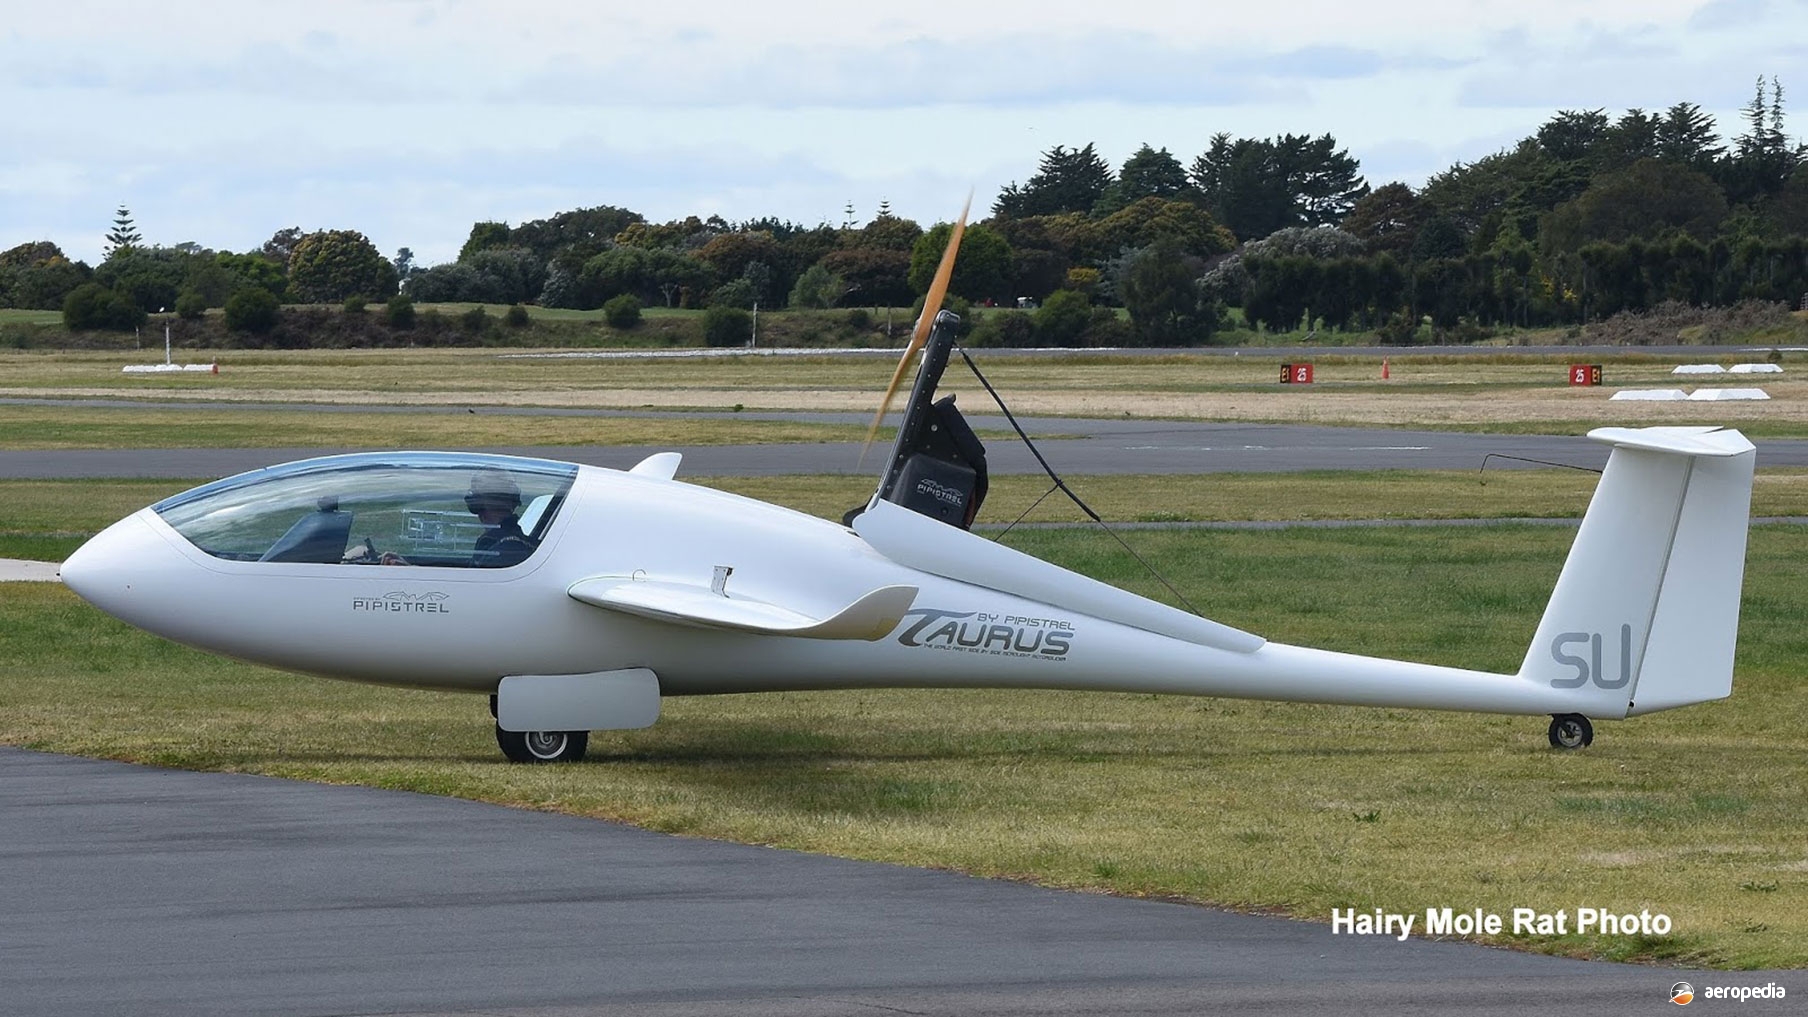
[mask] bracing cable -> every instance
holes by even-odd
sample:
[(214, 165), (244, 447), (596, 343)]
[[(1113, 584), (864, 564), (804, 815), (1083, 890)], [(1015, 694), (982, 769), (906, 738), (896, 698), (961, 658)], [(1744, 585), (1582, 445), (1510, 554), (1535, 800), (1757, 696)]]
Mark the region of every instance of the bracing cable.
[(1116, 541), (1120, 547), (1138, 563), (1190, 612), (1200, 616), (1198, 609), (1170, 583), (1077, 495), (1055, 471), (1018, 422), (1002, 398), (963, 348), (955, 346), (956, 351), (997, 405), (1017, 435), (1030, 451), (1054, 485), (1013, 523), (1013, 527), (1055, 490), (1060, 490), (1088, 517)]

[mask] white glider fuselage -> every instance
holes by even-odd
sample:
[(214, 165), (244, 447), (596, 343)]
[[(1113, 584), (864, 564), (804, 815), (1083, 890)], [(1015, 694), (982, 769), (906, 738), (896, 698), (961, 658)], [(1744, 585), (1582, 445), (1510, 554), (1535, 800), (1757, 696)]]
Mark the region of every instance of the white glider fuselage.
[[(1665, 567), (1685, 516), (1695, 460), (1687, 454), (1617, 449), (1602, 486), (1642, 484), (1627, 497), (1647, 498), (1648, 471), (1680, 477), (1653, 518), (1656, 565), (1624, 609), (1554, 621), (1563, 586), (1519, 675), (1494, 674), (1285, 646), (1136, 597), (876, 499), (850, 528), (775, 506), (670, 479), (676, 457), (627, 472), (581, 466), (531, 558), (504, 568), (231, 560), (201, 550), (151, 508), (100, 533), (64, 564), (64, 581), (97, 606), (144, 629), (205, 650), (286, 669), (367, 682), (492, 693), (505, 677), (586, 675), (643, 669), (655, 675), (660, 696), (896, 686), (1086, 689), (1530, 714), (1628, 715), (1635, 686), (1614, 675), (1635, 676), (1663, 600)], [(1725, 474), (1699, 486), (1720, 491), (1740, 520), (1730, 580), (1735, 625), (1751, 467), (1749, 443), (1712, 450)], [(1731, 632), (1725, 638), (1725, 683), (1714, 677), (1657, 708), (1724, 696), (1730, 689)], [(1597, 496), (1601, 530), (1624, 531), (1620, 510)]]

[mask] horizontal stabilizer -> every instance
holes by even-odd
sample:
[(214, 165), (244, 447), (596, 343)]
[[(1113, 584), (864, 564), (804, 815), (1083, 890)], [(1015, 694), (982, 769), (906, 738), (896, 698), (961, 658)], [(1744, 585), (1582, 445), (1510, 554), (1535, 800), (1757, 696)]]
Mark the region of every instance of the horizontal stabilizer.
[(1731, 457), (1752, 451), (1756, 448), (1741, 432), (1714, 426), (1693, 427), (1649, 427), (1645, 428), (1601, 427), (1588, 432), (1588, 438), (1618, 447), (1633, 448), (1692, 456)]
[(876, 589), (826, 618), (755, 599), (719, 594), (709, 588), (692, 584), (608, 576), (580, 580), (567, 590), (573, 599), (590, 605), (675, 624), (809, 638), (879, 640), (896, 627), (914, 601), (918, 589), (913, 586), (890, 586)]

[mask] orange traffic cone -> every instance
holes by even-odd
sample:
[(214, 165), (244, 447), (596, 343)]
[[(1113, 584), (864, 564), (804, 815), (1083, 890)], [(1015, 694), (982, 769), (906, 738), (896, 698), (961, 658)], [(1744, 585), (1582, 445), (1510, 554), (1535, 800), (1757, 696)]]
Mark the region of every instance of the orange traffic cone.
[(1384, 358), (1381, 375), (1382, 380), (1387, 380), (1390, 376), (1388, 358)]

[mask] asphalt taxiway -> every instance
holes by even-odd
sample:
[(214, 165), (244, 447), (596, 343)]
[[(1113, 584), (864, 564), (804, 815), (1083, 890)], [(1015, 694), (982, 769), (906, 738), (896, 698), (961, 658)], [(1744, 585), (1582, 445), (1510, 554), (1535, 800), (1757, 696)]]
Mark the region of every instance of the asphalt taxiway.
[[(1422, 469), (1451, 470), (1522, 467), (1530, 460), (1598, 469), (1605, 464), (1608, 448), (1581, 436), (1511, 435), (1290, 425), (1228, 424), (1173, 421), (1045, 418), (1025, 423), (1036, 441), (1049, 462), (1063, 474), (1176, 474), (1361, 469)], [(864, 452), (859, 442), (754, 445), (485, 447), (472, 450), (544, 457), (623, 469), (656, 452), (677, 451), (685, 456), (680, 475), (876, 474), (884, 450)], [(102, 477), (213, 478), (298, 459), (364, 449), (350, 448), (236, 448), (0, 450), (0, 477), (26, 479)], [(1040, 466), (1022, 442), (998, 438), (987, 442), (988, 467), (995, 474), (1039, 473)], [(1760, 466), (1808, 466), (1808, 439), (1758, 441)], [(845, 423), (857, 419), (846, 414), (760, 414), (741, 417)], [(974, 428), (994, 431), (1009, 427), (1002, 418), (970, 417)]]
[[(141, 1017), (467, 1013), (526, 1015), (703, 1014), (946, 1014), (1447, 1013), (1520, 1015), (1544, 1001), (1570, 1012), (1653, 1012), (1678, 978), (1753, 986), (1802, 980), (1795, 972), (1705, 973), (1574, 961), (1459, 944), (1331, 934), (1328, 925), (1169, 903), (1049, 890), (1023, 884), (658, 834), (616, 824), (408, 793), (229, 774), (192, 773), (0, 748), (0, 1014), (131, 1014)], [(1752, 1002), (1741, 1013), (1783, 1012)]]

